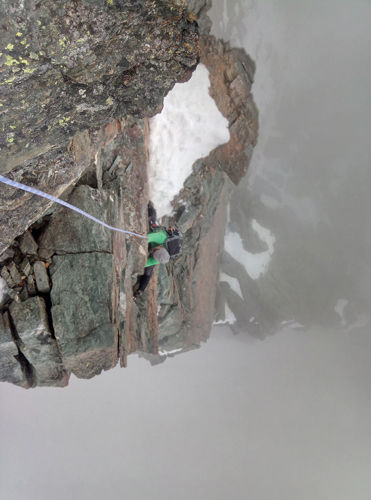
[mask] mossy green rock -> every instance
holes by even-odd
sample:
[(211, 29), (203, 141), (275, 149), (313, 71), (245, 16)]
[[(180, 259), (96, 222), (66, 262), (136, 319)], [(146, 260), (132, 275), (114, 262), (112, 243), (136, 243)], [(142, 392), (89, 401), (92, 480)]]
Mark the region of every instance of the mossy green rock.
[(112, 255), (94, 252), (84, 254), (60, 256), (54, 256), (51, 268), (51, 275), (53, 286), (51, 294), (52, 306), (51, 310), (56, 339), (61, 353), (63, 363), (67, 370), (79, 377), (89, 378), (99, 373), (104, 369), (112, 368), (117, 362), (118, 343), (111, 320), (112, 314), (111, 298), (112, 292)]
[(68, 376), (64, 369), (57, 344), (50, 331), (50, 327), (48, 319), (45, 301), (40, 297), (33, 297), (23, 302), (13, 302), (10, 307), (10, 311), (11, 315), (17, 335), (16, 343), (26, 359), (29, 366), (29, 381), (32, 386), (65, 386), (68, 381)]
[[(66, 208), (60, 209), (51, 220), (46, 230), (39, 241), (39, 247), (41, 251), (46, 252), (46, 255), (69, 253), (105, 252), (108, 253), (112, 252), (112, 231), (96, 223), (76, 212)], [(93, 216), (104, 221), (109, 221), (114, 219), (114, 206), (113, 197), (110, 198), (108, 192), (101, 190), (94, 189), (86, 185), (81, 185), (76, 188), (71, 195), (69, 203), (79, 208)]]
[(29, 384), (23, 371), (22, 371), (20, 362), (17, 360), (18, 356), (18, 350), (12, 336), (7, 312), (3, 314), (0, 314), (0, 351), (1, 367), (0, 374), (1, 380), (26, 388), (28, 388)]

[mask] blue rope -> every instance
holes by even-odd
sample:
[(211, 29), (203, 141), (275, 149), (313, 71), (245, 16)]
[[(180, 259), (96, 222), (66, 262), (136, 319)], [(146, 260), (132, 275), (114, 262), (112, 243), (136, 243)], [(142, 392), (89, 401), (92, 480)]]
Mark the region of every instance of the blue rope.
[(144, 235), (111, 226), (78, 208), (58, 198), (39, 190), (25, 185), (9, 179), (0, 175), (0, 182), (16, 188), (45, 198), (49, 200), (64, 206), (79, 213), (84, 216), (92, 220), (109, 229), (123, 233), (129, 234), (140, 238), (147, 239), (148, 237)]

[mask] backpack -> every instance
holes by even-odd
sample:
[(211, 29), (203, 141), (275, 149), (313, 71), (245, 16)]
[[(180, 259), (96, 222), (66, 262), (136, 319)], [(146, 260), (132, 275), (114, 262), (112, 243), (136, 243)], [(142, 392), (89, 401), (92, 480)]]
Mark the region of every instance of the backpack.
[(164, 245), (169, 254), (171, 258), (175, 258), (176, 257), (180, 254), (183, 242), (183, 237), (179, 229), (177, 228), (170, 228), (165, 230), (168, 235), (168, 237)]

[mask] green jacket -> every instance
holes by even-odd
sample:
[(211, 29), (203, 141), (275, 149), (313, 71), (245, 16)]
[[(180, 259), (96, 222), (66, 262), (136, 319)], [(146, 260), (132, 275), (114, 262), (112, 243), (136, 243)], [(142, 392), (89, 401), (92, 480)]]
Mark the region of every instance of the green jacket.
[(148, 234), (149, 255), (146, 263), (145, 267), (152, 266), (159, 264), (157, 260), (152, 257), (152, 248), (159, 246), (164, 246), (164, 244), (168, 238), (168, 234), (163, 229), (159, 229), (159, 230), (149, 233)]

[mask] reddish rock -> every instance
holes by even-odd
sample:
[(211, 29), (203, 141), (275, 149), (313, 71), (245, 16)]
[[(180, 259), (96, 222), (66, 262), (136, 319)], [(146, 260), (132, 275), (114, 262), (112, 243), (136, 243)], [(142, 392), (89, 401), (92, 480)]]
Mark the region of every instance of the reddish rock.
[(208, 157), (205, 163), (210, 167), (223, 169), (236, 185), (246, 173), (251, 157), (253, 149), (256, 145), (258, 134), (258, 111), (253, 99), (251, 91), (255, 69), (255, 64), (244, 50), (231, 48), (229, 44), (210, 36), (202, 36), (200, 43), (201, 62), (208, 68), (210, 75), (210, 94), (215, 101), (218, 108), (229, 123), (230, 138), (229, 142), (215, 149)]

